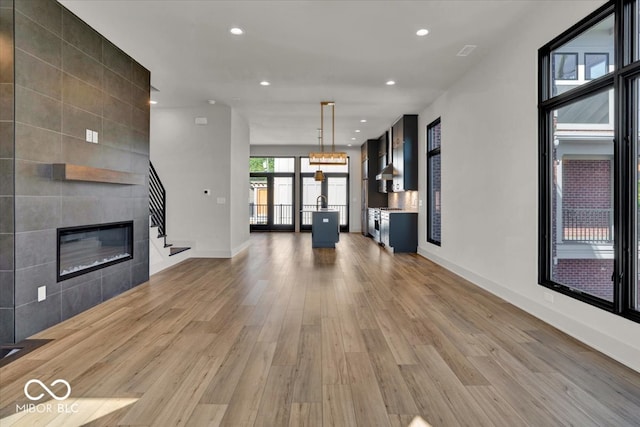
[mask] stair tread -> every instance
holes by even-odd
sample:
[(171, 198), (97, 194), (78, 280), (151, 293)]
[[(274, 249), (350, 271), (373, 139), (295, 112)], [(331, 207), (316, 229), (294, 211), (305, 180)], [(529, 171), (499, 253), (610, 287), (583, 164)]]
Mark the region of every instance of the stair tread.
[(191, 249), (190, 247), (171, 247), (169, 256), (175, 255), (177, 254), (185, 251)]

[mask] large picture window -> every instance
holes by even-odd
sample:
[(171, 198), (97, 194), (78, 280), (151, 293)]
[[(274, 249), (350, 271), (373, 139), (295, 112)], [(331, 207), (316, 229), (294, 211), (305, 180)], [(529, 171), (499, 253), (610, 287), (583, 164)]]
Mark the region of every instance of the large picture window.
[(611, 1), (539, 50), (539, 187), (540, 191), (539, 240), (539, 281), (542, 285), (636, 321), (640, 321), (638, 287), (640, 268), (638, 244), (640, 237), (638, 224), (640, 200), (640, 168), (638, 136), (640, 132), (640, 61), (634, 61), (632, 48), (636, 45), (632, 30), (640, 24), (639, 16), (622, 1)]
[(427, 206), (427, 241), (437, 245), (441, 245), (441, 145), (441, 120), (439, 118), (427, 126), (427, 197), (428, 201)]

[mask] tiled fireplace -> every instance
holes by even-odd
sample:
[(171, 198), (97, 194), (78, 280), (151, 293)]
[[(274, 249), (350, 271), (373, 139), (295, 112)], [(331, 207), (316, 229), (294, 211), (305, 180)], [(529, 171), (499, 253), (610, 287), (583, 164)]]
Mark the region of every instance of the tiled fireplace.
[(133, 221), (66, 228), (57, 229), (57, 278), (58, 282), (129, 260), (133, 258)]
[[(150, 74), (148, 70), (54, 0), (0, 0), (0, 107), (0, 343), (18, 342), (147, 281), (149, 276), (149, 195), (148, 191)], [(74, 180), (57, 177), (54, 169), (61, 164), (92, 172), (94, 176)], [(136, 180), (111, 180), (104, 177), (104, 171), (118, 171), (120, 177), (136, 176)], [(87, 225), (102, 224), (89, 231)]]

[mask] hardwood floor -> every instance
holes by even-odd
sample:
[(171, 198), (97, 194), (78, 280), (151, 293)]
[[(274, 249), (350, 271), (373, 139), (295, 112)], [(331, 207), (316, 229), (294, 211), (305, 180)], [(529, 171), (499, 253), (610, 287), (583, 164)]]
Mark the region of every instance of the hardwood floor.
[[(390, 255), (360, 234), (342, 234), (336, 249), (311, 249), (310, 234), (252, 233), (250, 249), (233, 259), (191, 259), (152, 277), (151, 281), (33, 337), (54, 340), (0, 369), (0, 426), (72, 425), (313, 426), (558, 426), (640, 426), (640, 375), (415, 254)], [(25, 383), (34, 378), (48, 386), (58, 378), (70, 382), (72, 395), (60, 403), (48, 396), (33, 402), (25, 398)], [(29, 388), (31, 396), (46, 392), (34, 383)], [(16, 412), (16, 406), (32, 403), (31, 411)], [(59, 397), (65, 390), (59, 385), (50, 387)]]

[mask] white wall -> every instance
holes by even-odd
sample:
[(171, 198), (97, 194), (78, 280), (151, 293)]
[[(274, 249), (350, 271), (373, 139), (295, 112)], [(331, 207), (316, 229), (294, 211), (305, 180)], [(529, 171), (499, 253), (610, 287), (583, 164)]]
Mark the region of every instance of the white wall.
[[(546, 2), (517, 26), (502, 46), (491, 53), (475, 68), (420, 114), (420, 177), (426, 177), (425, 133), (427, 125), (439, 116), (442, 120), (442, 247), (426, 243), (426, 203), (420, 208), (419, 233), (419, 253), (437, 262), (634, 369), (640, 371), (640, 341), (632, 337), (640, 337), (640, 325), (547, 289), (537, 284), (538, 193), (537, 154), (537, 49), (598, 7), (604, 2)], [(544, 292), (553, 292), (554, 304), (544, 301)], [(426, 189), (421, 187), (419, 198), (426, 201)]]
[[(349, 227), (350, 232), (360, 232), (361, 228), (360, 208), (361, 188), (361, 178), (360, 145), (356, 146), (346, 148), (342, 147), (336, 150), (346, 152), (349, 157)], [(314, 151), (317, 147), (314, 145), (297, 146), (263, 145), (251, 145), (250, 150), (250, 155), (254, 156), (275, 157), (280, 156), (307, 157), (310, 151)], [(300, 183), (296, 175), (296, 184), (295, 194), (296, 206), (298, 206)]]
[(230, 183), (229, 194), (231, 233), (230, 239), (232, 256), (247, 246), (249, 242), (249, 227), (248, 214), (249, 192), (249, 147), (250, 135), (249, 126), (246, 120), (234, 110), (232, 110), (231, 122), (230, 173)]
[[(241, 201), (245, 207), (248, 197), (248, 179), (247, 166), (249, 139), (249, 132), (247, 123), (229, 107), (222, 105), (175, 109), (165, 108), (153, 108), (151, 115), (151, 159), (167, 191), (167, 232), (169, 241), (179, 242), (193, 245), (192, 256), (217, 257), (229, 257), (244, 246), (248, 238), (248, 220), (244, 225), (230, 219), (238, 212)], [(195, 125), (195, 117), (207, 117), (208, 125)], [(204, 189), (211, 189), (211, 196), (204, 195)], [(237, 170), (238, 164), (243, 164), (244, 170)], [(218, 198), (223, 198), (225, 203), (218, 203)]]

